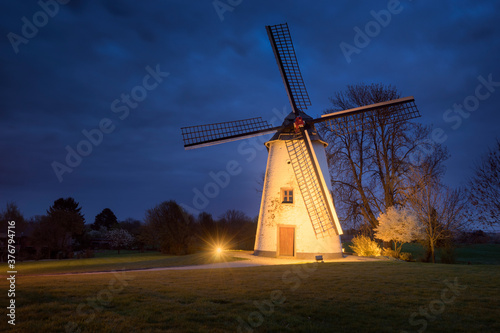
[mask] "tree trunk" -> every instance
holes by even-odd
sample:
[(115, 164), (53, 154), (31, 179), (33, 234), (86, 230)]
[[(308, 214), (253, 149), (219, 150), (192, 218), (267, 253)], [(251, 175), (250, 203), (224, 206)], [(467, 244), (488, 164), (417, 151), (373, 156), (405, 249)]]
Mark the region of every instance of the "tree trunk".
[(434, 244), (435, 245), (433, 240), (430, 240), (430, 244), (431, 254), (432, 263), (435, 263), (435, 248)]

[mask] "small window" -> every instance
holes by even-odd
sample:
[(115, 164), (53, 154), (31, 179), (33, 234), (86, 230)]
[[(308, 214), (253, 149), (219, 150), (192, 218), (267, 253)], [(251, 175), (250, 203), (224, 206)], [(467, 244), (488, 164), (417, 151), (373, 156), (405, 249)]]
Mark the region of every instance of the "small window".
[(293, 203), (293, 189), (287, 188), (282, 188), (282, 203)]

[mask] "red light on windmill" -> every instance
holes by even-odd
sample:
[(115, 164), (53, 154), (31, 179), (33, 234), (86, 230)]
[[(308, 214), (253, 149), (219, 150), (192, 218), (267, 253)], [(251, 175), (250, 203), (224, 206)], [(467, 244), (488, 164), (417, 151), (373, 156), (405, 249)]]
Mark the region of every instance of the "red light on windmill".
[(294, 125), (295, 131), (296, 132), (298, 133), (300, 131), (300, 127), (303, 127), (304, 126), (304, 122), (302, 118), (302, 117), (298, 116), (300, 117), (296, 117)]

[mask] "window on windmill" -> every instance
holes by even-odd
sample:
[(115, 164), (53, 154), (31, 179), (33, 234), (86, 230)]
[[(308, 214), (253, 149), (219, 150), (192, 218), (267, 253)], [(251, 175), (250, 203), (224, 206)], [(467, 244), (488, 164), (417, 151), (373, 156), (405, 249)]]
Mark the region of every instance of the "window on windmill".
[(282, 195), (282, 203), (293, 203), (293, 189), (287, 188), (283, 188), (281, 189)]

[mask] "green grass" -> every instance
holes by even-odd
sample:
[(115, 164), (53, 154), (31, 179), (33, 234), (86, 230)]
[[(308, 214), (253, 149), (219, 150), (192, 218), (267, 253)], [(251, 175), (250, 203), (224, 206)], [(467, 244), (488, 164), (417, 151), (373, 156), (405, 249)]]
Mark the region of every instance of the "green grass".
[[(500, 265), (500, 244), (458, 244), (455, 249), (455, 260), (457, 264), (489, 264)], [(412, 253), (414, 259), (418, 261), (425, 256), (425, 251), (422, 245), (418, 243), (403, 244), (402, 251)], [(350, 246), (350, 241), (342, 244), (347, 252), (353, 252)], [(436, 249), (436, 262), (441, 262), (441, 249)]]
[[(11, 332), (63, 332), (68, 324), (88, 332), (236, 332), (243, 321), (255, 332), (399, 332), (403, 330), (414, 332), (426, 326), (426, 332), (500, 332), (500, 265), (454, 265), (375, 261), (272, 266), (227, 269), (182, 271), (122, 272), (118, 281), (113, 274), (18, 277), (16, 289), (16, 326), (9, 327)], [(447, 290), (446, 281), (452, 282), (456, 280), (462, 288), (455, 295)], [(418, 313), (420, 307), (428, 312), (430, 307), (439, 313), (427, 319)], [(439, 300), (444, 296), (448, 298), (456, 297), (446, 305)], [(7, 328), (5, 316), (0, 325), (0, 331)], [(7, 290), (6, 281), (2, 279), (1, 289)], [(242, 326), (241, 332), (251, 332)]]
[[(458, 244), (455, 249), (455, 259), (457, 264), (465, 264), (469, 263), (474, 264), (491, 264), (500, 265), (500, 244)], [(404, 244), (402, 250), (404, 252), (410, 252), (417, 261), (424, 257), (425, 251), (421, 244), (415, 243), (410, 244)], [(437, 249), (436, 254), (436, 262), (440, 262), (442, 249)]]
[(115, 270), (131, 270), (150, 268), (180, 266), (206, 264), (216, 262), (237, 260), (232, 257), (227, 255), (217, 256), (210, 252), (200, 253), (182, 256), (173, 256), (163, 255), (157, 252), (146, 252), (142, 253), (126, 251), (119, 254), (115, 251), (106, 251), (108, 252), (97, 253), (95, 258), (81, 259), (50, 260), (42, 261), (20, 262), (15, 265), (19, 275), (31, 274), (49, 274), (83, 272), (110, 271)]
[(458, 246), (456, 249), (456, 254), (458, 262), (463, 263), (469, 262), (469, 261), (473, 264), (479, 263), (484, 264), (491, 264), (500, 265), (500, 244), (476, 244), (474, 245), (470, 245)]

